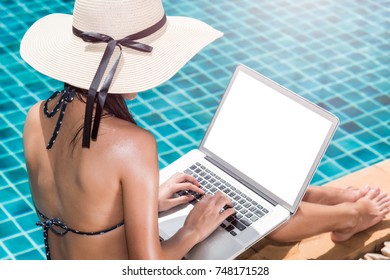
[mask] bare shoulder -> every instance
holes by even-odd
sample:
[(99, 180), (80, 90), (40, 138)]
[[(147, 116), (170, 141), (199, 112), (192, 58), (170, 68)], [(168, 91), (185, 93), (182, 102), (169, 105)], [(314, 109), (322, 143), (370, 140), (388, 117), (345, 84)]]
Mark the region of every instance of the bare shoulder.
[(126, 150), (130, 150), (137, 149), (141, 148), (155, 145), (155, 138), (151, 133), (144, 129), (134, 124), (121, 120), (115, 119), (111, 125), (114, 130), (115, 137), (111, 140), (113, 141), (112, 146), (117, 149)]
[(40, 121), (40, 112), (39, 114), (42, 104), (42, 102), (38, 102), (32, 106), (28, 111), (26, 118), (25, 127), (29, 128), (30, 126), (34, 126), (32, 127), (39, 125)]
[(36, 140), (37, 142), (38, 137), (42, 137), (43, 136), (38, 133), (42, 131), (41, 124), (40, 111), (42, 103), (43, 102), (38, 102), (30, 108), (27, 114), (26, 119), (24, 126), (23, 137), (23, 141), (25, 146), (35, 142)]
[(119, 169), (127, 168), (126, 173), (129, 167), (136, 169), (143, 166), (153, 164), (155, 160), (157, 163), (157, 154), (156, 141), (153, 135), (146, 130), (133, 124), (120, 120), (116, 119), (109, 124), (113, 131), (109, 140), (110, 142), (108, 146), (110, 147), (108, 152), (115, 157), (115, 163)]

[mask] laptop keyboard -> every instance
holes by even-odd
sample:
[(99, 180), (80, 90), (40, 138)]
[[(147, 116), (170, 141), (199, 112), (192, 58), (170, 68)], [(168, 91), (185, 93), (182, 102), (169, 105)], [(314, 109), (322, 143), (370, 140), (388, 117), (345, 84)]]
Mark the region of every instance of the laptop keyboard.
[[(239, 233), (264, 216), (269, 213), (269, 210), (265, 207), (256, 202), (214, 173), (201, 164), (197, 162), (183, 172), (195, 177), (206, 194), (213, 195), (218, 191), (222, 192), (230, 198), (237, 213), (227, 218), (220, 226), (232, 235), (235, 236)], [(191, 194), (194, 198), (190, 203), (194, 205), (200, 200), (202, 199), (202, 195), (199, 194), (190, 190), (185, 191), (181, 191), (177, 193), (179, 196)]]

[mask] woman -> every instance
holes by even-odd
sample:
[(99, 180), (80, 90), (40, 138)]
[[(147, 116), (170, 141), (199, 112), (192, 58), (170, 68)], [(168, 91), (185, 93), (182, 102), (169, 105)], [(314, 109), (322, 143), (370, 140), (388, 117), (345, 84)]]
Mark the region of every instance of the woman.
[(33, 199), (44, 231), (48, 259), (180, 259), (196, 244), (213, 232), (223, 220), (234, 213), (233, 209), (219, 212), (226, 205), (230, 205), (230, 201), (220, 193), (212, 197), (206, 196), (192, 211), (181, 230), (171, 239), (160, 244), (157, 224), (158, 212), (189, 201), (190, 197), (172, 198), (174, 193), (185, 188), (202, 193), (193, 177), (179, 173), (162, 185), (159, 195), (159, 174), (156, 143), (151, 134), (137, 126), (127, 110), (124, 98), (135, 98), (135, 92), (149, 89), (169, 79), (194, 55), (202, 48), (223, 34), (198, 20), (181, 17), (166, 17), (161, 1), (123, 0), (80, 0), (75, 3), (74, 16), (58, 14), (46, 16), (34, 24), (26, 33), (21, 44), (21, 55), (34, 69), (65, 83), (64, 90), (56, 93), (45, 102), (40, 102), (31, 108), (27, 117), (24, 134), (24, 148)]
[[(26, 121), (24, 133), (24, 148), (32, 195), (40, 221), (36, 224), (43, 227), (47, 259), (181, 259), (193, 246), (207, 237), (228, 217), (235, 212), (229, 199), (221, 193), (211, 196), (205, 196), (192, 210), (181, 229), (170, 239), (160, 243), (157, 220), (159, 212), (190, 201), (191, 197), (174, 198), (174, 193), (187, 189), (204, 194), (197, 181), (189, 175), (178, 173), (159, 187), (159, 174), (156, 143), (152, 135), (136, 125), (126, 106), (124, 99), (133, 99), (137, 92), (152, 88), (169, 79), (195, 54), (222, 34), (209, 26), (196, 20), (182, 17), (166, 17), (160, 0), (76, 0), (73, 16), (58, 14), (46, 16), (34, 24), (27, 32), (21, 44), (21, 55), (32, 67), (46, 75), (64, 82), (64, 89), (53, 94), (47, 101), (38, 103), (30, 109)], [(315, 229), (333, 231), (336, 239), (345, 239), (382, 219), (388, 208), (388, 196), (375, 189), (349, 190), (333, 207), (348, 203), (359, 209), (347, 216), (344, 211), (336, 213), (342, 217), (364, 217), (364, 226), (344, 228), (332, 227), (326, 219)], [(315, 202), (314, 210), (309, 212), (309, 219), (302, 219), (306, 204), (288, 224), (273, 235), (275, 239), (285, 240), (301, 238), (303, 234), (316, 234), (307, 223), (323, 214), (320, 207), (325, 207), (317, 196), (319, 190), (310, 188), (305, 199)], [(340, 192), (331, 190), (327, 197), (338, 196)], [(305, 229), (295, 227), (303, 225)]]

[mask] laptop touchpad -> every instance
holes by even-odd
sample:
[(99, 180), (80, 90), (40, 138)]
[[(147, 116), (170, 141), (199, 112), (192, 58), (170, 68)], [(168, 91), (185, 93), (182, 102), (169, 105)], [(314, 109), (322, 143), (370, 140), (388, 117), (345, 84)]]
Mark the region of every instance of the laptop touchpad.
[(186, 258), (196, 260), (203, 260), (208, 259), (213, 260), (222, 260), (227, 258), (242, 250), (242, 245), (228, 234), (227, 232), (220, 228), (217, 229), (217, 230), (202, 242), (193, 247), (191, 251), (184, 257)]

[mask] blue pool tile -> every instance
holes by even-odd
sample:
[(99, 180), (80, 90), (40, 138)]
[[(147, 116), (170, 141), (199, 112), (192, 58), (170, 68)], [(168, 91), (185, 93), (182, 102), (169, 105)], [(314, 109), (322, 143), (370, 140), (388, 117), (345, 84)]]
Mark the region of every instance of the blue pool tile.
[(348, 102), (354, 104), (359, 104), (363, 99), (364, 101), (364, 94), (359, 91), (361, 90), (357, 90), (353, 89), (355, 90), (351, 90), (343, 94), (343, 98)]
[(35, 223), (40, 220), (35, 212), (36, 211), (31, 210), (29, 214), (23, 216), (16, 219), (16, 221), (21, 228), (25, 231), (27, 232), (28, 231), (33, 230), (37, 228), (36, 224)]
[(16, 191), (12, 188), (10, 187), (0, 188), (0, 203), (4, 203), (14, 199), (18, 197), (18, 195)]
[(177, 118), (181, 118), (185, 115), (183, 113), (178, 111), (179, 110), (174, 109), (170, 108), (172, 109), (169, 109), (163, 112), (162, 113), (168, 121), (169, 120), (173, 121), (176, 120)]
[(323, 164), (320, 168), (321, 172), (325, 174), (328, 177), (333, 177), (343, 172), (343, 169), (338, 165), (332, 162), (330, 162)]
[(43, 249), (43, 232), (41, 228), (36, 227), (36, 230), (30, 231), (29, 230), (28, 234), (33, 241), (34, 242), (37, 244), (41, 244), (40, 245)]
[(209, 109), (216, 109), (216, 108), (219, 103), (219, 101), (213, 98), (206, 98), (199, 100), (199, 102), (204, 108)]
[(364, 149), (360, 149), (354, 152), (353, 155), (358, 159), (364, 162), (369, 162), (375, 160), (378, 156), (377, 154), (369, 150), (370, 149), (362, 148)]
[(41, 252), (35, 249), (29, 251), (28, 252), (24, 252), (15, 256), (15, 259), (18, 260), (45, 260), (45, 258), (43, 257)]
[(9, 184), (3, 175), (0, 173), (0, 188), (7, 187)]
[(9, 259), (9, 255), (2, 246), (1, 242), (0, 244), (0, 260)]
[(333, 96), (332, 92), (325, 88), (321, 88), (313, 92), (313, 95), (317, 96), (319, 98), (324, 100), (328, 99), (328, 98)]
[(161, 136), (166, 137), (170, 137), (168, 136), (172, 135), (177, 132), (177, 129), (170, 124), (165, 124), (157, 127), (155, 127), (155, 129)]
[(361, 131), (362, 128), (357, 124), (355, 122), (349, 121), (350, 122), (346, 122), (340, 125), (340, 127), (346, 131), (346, 132), (351, 133), (355, 133), (359, 131)]
[(22, 96), (16, 99), (18, 104), (20, 104), (22, 108), (25, 108), (26, 110), (34, 105), (37, 101), (35, 98), (28, 96)]
[[(335, 141), (340, 141), (338, 140), (344, 138), (347, 133), (343, 132), (345, 131), (341, 129), (337, 129), (332, 139)], [(339, 118), (341, 117), (339, 116), (338, 116)]]
[(156, 113), (150, 113), (152, 114), (142, 116), (141, 119), (145, 122), (150, 123), (155, 125), (160, 124), (165, 122), (165, 121), (160, 114)]
[(161, 141), (157, 141), (157, 143), (158, 153), (160, 154), (168, 152), (172, 150), (172, 146), (166, 143), (166, 141), (159, 140)]
[(191, 144), (191, 142), (188, 138), (183, 135), (179, 134), (181, 135), (173, 136), (175, 137), (170, 137), (169, 140), (172, 144), (173, 146), (178, 147), (179, 147)]
[(389, 120), (390, 122), (390, 110), (386, 107), (384, 107), (384, 108), (378, 111), (373, 114), (378, 120), (383, 121)]
[(4, 117), (0, 114), (0, 129), (7, 127), (9, 126), (7, 125), (9, 125)]
[(8, 128), (4, 128), (0, 129), (0, 141), (3, 141), (7, 139), (18, 138), (20, 134), (14, 129), (10, 127), (6, 127)]
[(367, 100), (361, 103), (359, 103), (359, 108), (363, 110), (366, 114), (376, 110), (378, 109), (378, 105), (373, 102), (369, 100)]
[(194, 127), (196, 127), (196, 123), (190, 119), (189, 118), (185, 118), (187, 119), (177, 120), (175, 123), (175, 124), (180, 130), (185, 131), (190, 129)]
[[(179, 79), (181, 80), (176, 80), (175, 83), (180, 89), (185, 90), (191, 88), (195, 86), (195, 84), (188, 79)], [(184, 96), (179, 96), (182, 97)], [(175, 98), (174, 96), (173, 98)]]
[(354, 170), (358, 167), (359, 167), (361, 163), (352, 157), (347, 155), (348, 156), (345, 156), (336, 160), (339, 165), (348, 170)]
[(324, 181), (325, 178), (318, 173), (320, 172), (316, 172), (313, 177), (310, 183), (310, 185), (316, 185), (320, 184), (320, 182)]
[(345, 108), (345, 109), (341, 111), (346, 115), (351, 118), (359, 116), (363, 114), (363, 112), (357, 108), (353, 106), (351, 107)]
[(205, 130), (200, 128), (196, 128), (196, 129), (191, 130), (186, 133), (197, 143), (200, 143), (201, 140), (204, 136)]
[(17, 182), (28, 177), (27, 173), (24, 167), (17, 167), (17, 168), (10, 170), (5, 171), (3, 174), (12, 182)]
[(22, 199), (19, 199), (8, 203), (4, 203), (3, 206), (7, 211), (9, 213), (14, 217), (18, 216), (22, 214), (30, 212), (32, 209), (33, 208), (29, 205), (28, 205), (26, 201)]
[(331, 106), (330, 108), (326, 103), (322, 102), (318, 102), (320, 103), (317, 103), (317, 105), (326, 110), (330, 111), (331, 110)]
[(353, 138), (349, 137), (342, 139), (338, 142), (339, 146), (343, 148), (346, 151), (351, 151), (355, 149), (360, 147), (360, 146), (359, 142), (355, 141)]
[(207, 95), (207, 92), (203, 89), (200, 87), (196, 87), (198, 88), (194, 88), (187, 92), (188, 96), (191, 98), (197, 100), (195, 99), (202, 98)]
[(12, 221), (7, 221), (3, 222), (0, 222), (0, 229), (1, 227), (0, 235), (0, 239), (2, 239), (19, 233), (20, 232), (18, 228), (16, 226)]
[[(359, 80), (360, 79), (353, 78), (345, 82), (346, 86), (347, 85), (351, 88), (356, 89), (360, 88), (364, 86), (364, 83)], [(371, 90), (376, 90), (370, 87), (365, 87), (367, 88), (362, 89), (362, 91), (367, 92), (369, 92)], [(357, 69), (352, 69), (354, 70), (350, 70), (354, 73), (355, 73), (360, 71)]]
[(192, 80), (197, 84), (202, 84), (207, 83), (213, 81), (210, 78), (203, 74), (199, 74), (199, 73), (196, 75), (192, 76)]
[(134, 116), (132, 117), (136, 117), (143, 114), (144, 112), (145, 114), (146, 107), (145, 109), (145, 105), (141, 104), (131, 104), (129, 107), (129, 109), (131, 113)]
[(16, 165), (18, 164), (18, 162), (14, 157), (10, 156), (2, 156), (4, 157), (0, 157), (0, 170), (5, 170), (11, 168)]
[(159, 110), (163, 109), (170, 106), (168, 102), (167, 102), (163, 99), (159, 99), (161, 98), (154, 100), (153, 99), (150, 103), (149, 101), (149, 105), (153, 107), (154, 109)]
[(335, 145), (331, 143), (328, 147), (326, 151), (326, 155), (332, 158), (334, 158), (339, 157), (339, 156), (344, 154), (344, 151), (343, 151)]
[(379, 140), (379, 138), (371, 133), (366, 131), (363, 132), (355, 135), (357, 139), (358, 139), (363, 142), (367, 144), (373, 143)]
[(210, 113), (200, 113), (196, 114), (192, 115), (193, 116), (191, 117), (200, 123), (204, 123), (208, 124), (211, 120), (212, 118), (212, 114)]
[(14, 102), (10, 101), (0, 102), (0, 110), (1, 114), (5, 114), (9, 112), (15, 112), (19, 111), (18, 108)]
[(0, 223), (3, 222), (9, 218), (7, 214), (4, 212), (2, 208), (0, 208)]
[(367, 96), (374, 97), (379, 95), (380, 93), (377, 89), (371, 86), (365, 86), (367, 87), (363, 87), (360, 91), (361, 92), (367, 95)]
[(387, 140), (387, 142), (383, 142), (376, 144), (375, 143), (372, 147), (385, 158), (390, 156), (390, 140)]
[(11, 120), (13, 125), (18, 124), (24, 124), (26, 117), (26, 115), (21, 113), (20, 112), (18, 109), (17, 111), (13, 111), (6, 114), (5, 117)]
[(387, 95), (383, 95), (375, 97), (375, 100), (379, 102), (381, 105), (385, 106), (390, 105), (390, 97)]
[(378, 120), (372, 117), (367, 115), (362, 114), (361, 113), (362, 117), (356, 120), (356, 121), (364, 127), (370, 127), (378, 125)]
[(190, 115), (194, 113), (201, 112), (203, 111), (203, 108), (202, 107), (197, 105), (193, 103), (191, 103), (181, 106), (181, 109), (185, 112)]
[(165, 154), (162, 154), (161, 157), (167, 164), (169, 164), (176, 160), (177, 159), (181, 156), (181, 154), (175, 151), (170, 152)]
[[(346, 86), (342, 84), (338, 84), (336, 83), (330, 86), (330, 88), (335, 92), (337, 92), (337, 94), (341, 95), (346, 92), (349, 91), (349, 88)], [(341, 79), (341, 75), (340, 75), (337, 73), (333, 73), (333, 75), (334, 75), (336, 79)]]
[[(390, 70), (386, 68), (382, 68), (384, 69), (379, 69), (377, 72), (377, 74), (381, 76), (382, 78), (386, 78), (386, 80), (389, 76), (390, 78)], [(387, 88), (389, 87), (384, 87)]]
[(31, 242), (24, 236), (22, 235), (20, 236), (14, 237), (14, 238), (3, 241), (4, 244), (7, 248), (12, 254), (16, 254), (18, 253), (26, 250), (26, 248), (30, 248), (32, 246)]
[(14, 187), (19, 193), (24, 196), (28, 196), (32, 194), (31, 193), (28, 179), (26, 177), (25, 179), (18, 182), (15, 182)]
[(363, 78), (366, 82), (371, 83), (378, 81), (381, 78), (376, 75), (372, 73), (369, 73), (365, 75), (364, 74)]
[(374, 128), (371, 130), (382, 138), (385, 139), (389, 139), (390, 135), (390, 127), (387, 125), (383, 125), (376, 128)]

